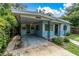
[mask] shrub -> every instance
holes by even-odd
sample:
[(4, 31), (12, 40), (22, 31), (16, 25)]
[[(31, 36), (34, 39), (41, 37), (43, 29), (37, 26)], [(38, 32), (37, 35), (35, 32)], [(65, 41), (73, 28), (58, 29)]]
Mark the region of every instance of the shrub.
[(4, 31), (3, 30), (2, 34), (0, 30), (0, 52), (1, 54), (4, 50), (6, 46), (7, 38), (7, 37)]
[(71, 35), (71, 33), (66, 33), (65, 36), (67, 36)]
[(64, 41), (65, 42), (70, 42), (70, 41), (67, 36), (66, 38), (65, 36)]
[(55, 37), (57, 38), (53, 38), (53, 42), (59, 45), (63, 45), (64, 43), (64, 39), (61, 37)]

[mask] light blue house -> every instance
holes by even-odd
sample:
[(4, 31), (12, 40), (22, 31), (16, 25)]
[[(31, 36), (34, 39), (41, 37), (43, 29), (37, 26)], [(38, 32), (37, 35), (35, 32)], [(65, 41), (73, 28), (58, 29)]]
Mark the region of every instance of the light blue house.
[(21, 27), (20, 26), (21, 32), (20, 31), (21, 35), (22, 36), (33, 35), (41, 37), (47, 39), (52, 39), (54, 37), (59, 36), (63, 37), (65, 34), (70, 32), (70, 22), (69, 22), (65, 20), (60, 19), (47, 15), (40, 13), (35, 12), (21, 11), (13, 11), (13, 12), (16, 16), (17, 20)]

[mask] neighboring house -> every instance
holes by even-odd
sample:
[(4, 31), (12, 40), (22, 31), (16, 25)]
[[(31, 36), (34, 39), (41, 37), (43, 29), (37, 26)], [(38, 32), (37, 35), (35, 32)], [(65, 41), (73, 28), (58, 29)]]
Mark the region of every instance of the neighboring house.
[(16, 16), (18, 23), (20, 23), (21, 27), (20, 30), (21, 28), (21, 33), (20, 31), (21, 35), (21, 36), (34, 35), (45, 38), (46, 39), (51, 39), (56, 36), (60, 36), (63, 37), (64, 35), (65, 34), (70, 32), (70, 22), (69, 22), (65, 20), (60, 19), (53, 17), (43, 14), (36, 12), (20, 11), (12, 11)]

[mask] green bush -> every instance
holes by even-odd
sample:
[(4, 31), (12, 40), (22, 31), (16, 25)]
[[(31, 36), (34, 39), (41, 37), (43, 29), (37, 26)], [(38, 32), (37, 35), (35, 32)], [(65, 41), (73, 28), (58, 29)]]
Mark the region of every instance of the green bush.
[(16, 27), (17, 27), (18, 24), (17, 23), (15, 16), (12, 14), (11, 9), (12, 6), (9, 4), (3, 3), (5, 4), (0, 4), (1, 5), (0, 8), (0, 54), (1, 56), (2, 52), (5, 48), (6, 46), (7, 48), (7, 45), (10, 39), (9, 40), (10, 34), (10, 29), (12, 29)]
[(70, 42), (69, 38), (68, 37), (64, 37), (64, 42)]
[(9, 34), (6, 33), (5, 30), (0, 29), (0, 53), (1, 55), (4, 51), (7, 45), (7, 41), (9, 40)]
[(5, 47), (6, 43), (7, 39), (6, 41), (6, 36), (4, 34), (6, 33), (2, 32), (4, 33), (0, 33), (1, 37), (0, 35), (0, 52), (2, 52), (4, 47)]
[(57, 38), (53, 38), (53, 42), (59, 45), (63, 45), (64, 43), (64, 39), (61, 37), (55, 37)]
[(65, 36), (67, 36), (71, 35), (71, 33), (66, 33)]

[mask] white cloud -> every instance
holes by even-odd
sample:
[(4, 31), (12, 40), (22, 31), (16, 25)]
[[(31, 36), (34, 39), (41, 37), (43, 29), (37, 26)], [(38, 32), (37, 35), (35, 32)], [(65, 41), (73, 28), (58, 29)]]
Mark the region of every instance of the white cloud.
[(40, 7), (36, 8), (42, 11), (44, 10), (44, 13), (52, 13), (55, 17), (59, 17), (65, 14), (63, 13), (65, 12), (62, 8), (58, 9), (60, 10), (52, 9), (49, 7), (41, 7), (43, 8)]
[(36, 9), (43, 11), (45, 12), (43, 13), (52, 13), (55, 17), (59, 17), (63, 15), (65, 15), (66, 12), (65, 9), (73, 5), (71, 4), (73, 3), (64, 3), (63, 6), (65, 8), (61, 9), (63, 8), (59, 8), (59, 10), (55, 9), (50, 9), (52, 8), (45, 6), (47, 7), (40, 7), (40, 6)]
[(64, 9), (65, 9), (73, 5), (71, 4), (73, 3), (65, 3), (64, 5), (63, 3)]
[(61, 12), (65, 12), (65, 10), (61, 8), (60, 9)]
[(52, 13), (53, 15), (53, 10), (49, 7), (45, 7), (41, 8), (41, 11), (46, 10), (43, 12), (48, 13)]

